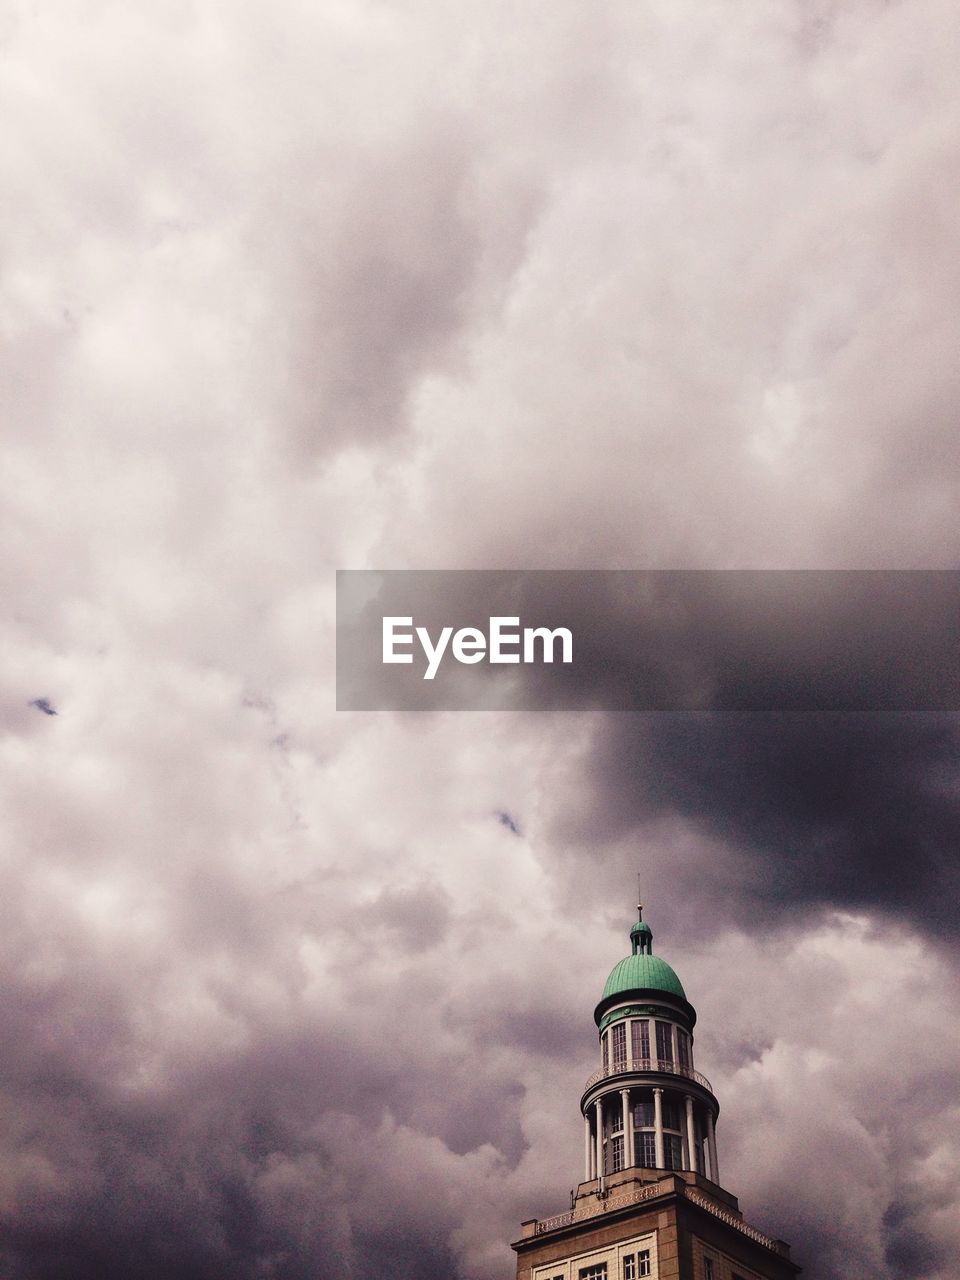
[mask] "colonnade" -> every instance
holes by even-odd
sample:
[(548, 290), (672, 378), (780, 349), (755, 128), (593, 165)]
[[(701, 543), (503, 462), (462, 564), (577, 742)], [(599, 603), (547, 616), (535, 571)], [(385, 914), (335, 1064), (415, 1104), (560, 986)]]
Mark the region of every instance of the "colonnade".
[[(626, 1087), (616, 1091), (609, 1091), (598, 1097), (584, 1116), (585, 1150), (585, 1181), (596, 1179), (601, 1171), (608, 1173), (613, 1171), (608, 1160), (606, 1169), (604, 1158), (604, 1109), (619, 1100), (620, 1122), (619, 1131), (623, 1145), (623, 1167), (631, 1167), (640, 1163), (634, 1150), (635, 1136), (631, 1095), (634, 1091)], [(683, 1125), (680, 1131), (683, 1169), (697, 1172), (697, 1148), (699, 1139), (703, 1154), (704, 1173), (712, 1182), (720, 1184), (713, 1113), (709, 1106), (698, 1105), (690, 1094), (680, 1094), (683, 1100)], [(655, 1167), (659, 1169), (667, 1168), (663, 1102), (664, 1088), (653, 1086)], [(618, 1127), (615, 1123), (611, 1129), (611, 1140)], [(672, 1098), (676, 1098), (676, 1091), (671, 1091)]]

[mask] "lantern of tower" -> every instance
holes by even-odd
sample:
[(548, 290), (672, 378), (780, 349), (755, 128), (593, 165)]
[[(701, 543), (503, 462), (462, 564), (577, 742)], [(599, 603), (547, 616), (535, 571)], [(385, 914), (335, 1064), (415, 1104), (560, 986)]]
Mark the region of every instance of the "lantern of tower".
[(599, 1039), (599, 1065), (587, 1081), (580, 1100), (584, 1131), (584, 1179), (572, 1194), (570, 1208), (551, 1217), (527, 1219), (513, 1247), (517, 1254), (517, 1280), (797, 1280), (799, 1269), (791, 1260), (789, 1246), (745, 1221), (736, 1197), (720, 1185), (716, 1138), (719, 1105), (708, 1080), (694, 1067), (695, 1012), (674, 969), (653, 951), (653, 935), (640, 910), (630, 933), (631, 952), (612, 969), (594, 1013)]
[(631, 952), (612, 969), (594, 1014), (599, 1033), (600, 1065), (586, 1083), (580, 1104), (584, 1118), (585, 1180), (601, 1179), (631, 1167), (654, 1172), (664, 1170), (697, 1172), (716, 1184), (720, 1182), (715, 1135), (719, 1106), (708, 1080), (694, 1067), (694, 1030), (696, 1015), (673, 968), (653, 951), (653, 934), (649, 924), (642, 920), (642, 909), (630, 932)]

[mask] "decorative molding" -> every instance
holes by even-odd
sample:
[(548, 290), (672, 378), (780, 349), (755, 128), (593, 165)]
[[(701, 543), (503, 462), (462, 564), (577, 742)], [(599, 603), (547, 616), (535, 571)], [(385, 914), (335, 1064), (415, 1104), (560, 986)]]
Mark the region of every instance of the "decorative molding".
[(537, 1222), (535, 1234), (540, 1235), (560, 1228), (591, 1219), (616, 1210), (670, 1193), (674, 1187), (663, 1188), (658, 1181), (623, 1193), (608, 1195), (582, 1207)]
[(786, 1255), (788, 1250), (784, 1243), (768, 1236), (748, 1224), (728, 1210), (723, 1208), (696, 1189), (687, 1187), (685, 1191), (686, 1198), (762, 1245), (782, 1255)]
[(574, 1225), (638, 1203), (677, 1193), (757, 1243), (782, 1256), (789, 1256), (789, 1249), (783, 1242), (768, 1236), (745, 1222), (731, 1211), (721, 1206), (697, 1189), (675, 1178), (631, 1188), (625, 1192), (597, 1196), (595, 1200), (586, 1202), (575, 1209), (536, 1222), (535, 1234), (540, 1235)]

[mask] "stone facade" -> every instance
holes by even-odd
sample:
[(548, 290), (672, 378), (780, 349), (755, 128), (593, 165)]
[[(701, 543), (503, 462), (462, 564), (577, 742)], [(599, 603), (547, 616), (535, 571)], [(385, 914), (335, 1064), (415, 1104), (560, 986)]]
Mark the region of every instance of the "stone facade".
[(789, 1258), (789, 1246), (766, 1235), (744, 1221), (736, 1199), (693, 1172), (665, 1174), (655, 1180), (627, 1175), (616, 1181), (610, 1179), (601, 1192), (596, 1184), (581, 1184), (573, 1210), (550, 1219), (525, 1221), (522, 1238), (512, 1244), (518, 1259), (517, 1280), (677, 1280), (793, 1280), (800, 1270)]

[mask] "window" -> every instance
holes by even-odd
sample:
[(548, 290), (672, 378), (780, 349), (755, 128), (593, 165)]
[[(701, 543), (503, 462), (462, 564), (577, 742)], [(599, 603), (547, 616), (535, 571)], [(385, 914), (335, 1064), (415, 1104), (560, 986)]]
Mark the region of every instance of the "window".
[(635, 1060), (650, 1060), (650, 1045), (649, 1022), (645, 1020), (632, 1021), (631, 1028), (633, 1056)]
[(657, 1058), (661, 1061), (673, 1063), (671, 1024), (658, 1021), (656, 1027)]
[(622, 1134), (611, 1139), (608, 1146), (607, 1172), (617, 1172), (624, 1168), (623, 1154), (624, 1150), (624, 1139)]
[(679, 1136), (668, 1134), (664, 1134), (664, 1143), (665, 1167), (674, 1170), (681, 1170), (683, 1166), (682, 1159), (682, 1144)]
[(690, 1040), (687, 1032), (678, 1029), (678, 1059), (680, 1067), (690, 1068)]
[(653, 1127), (655, 1120), (655, 1111), (653, 1101), (642, 1101), (635, 1104), (633, 1113), (635, 1129), (646, 1127)]
[(626, 1255), (623, 1260), (623, 1280), (639, 1280), (643, 1277), (649, 1277), (651, 1273), (650, 1250), (643, 1250), (635, 1255)]
[(609, 1033), (605, 1031), (601, 1038), (601, 1064), (603, 1069), (606, 1070), (609, 1064), (608, 1049)]
[[(714, 1262), (711, 1258), (705, 1257), (704, 1260), (704, 1274), (705, 1280), (715, 1280), (715, 1269)], [(581, 1277), (583, 1274), (581, 1271)]]
[(626, 1050), (626, 1026), (622, 1021), (615, 1024), (612, 1029), (612, 1043), (613, 1063), (614, 1067), (621, 1067), (625, 1065), (627, 1059)]
[(607, 1280), (607, 1263), (601, 1263), (579, 1270), (579, 1280)]
[(681, 1114), (680, 1107), (676, 1099), (670, 1095), (665, 1095), (662, 1100), (662, 1112), (663, 1124), (666, 1129), (681, 1130)]
[(637, 1157), (637, 1164), (646, 1168), (656, 1168), (656, 1153), (655, 1136), (653, 1132), (644, 1131), (635, 1133)]

